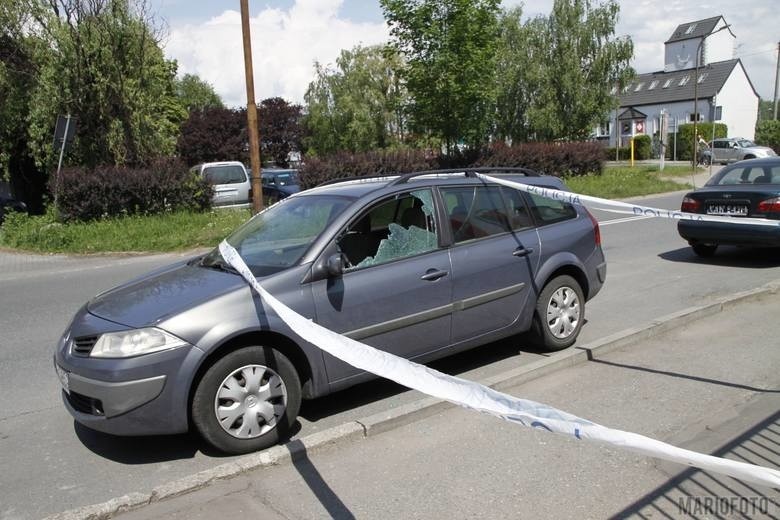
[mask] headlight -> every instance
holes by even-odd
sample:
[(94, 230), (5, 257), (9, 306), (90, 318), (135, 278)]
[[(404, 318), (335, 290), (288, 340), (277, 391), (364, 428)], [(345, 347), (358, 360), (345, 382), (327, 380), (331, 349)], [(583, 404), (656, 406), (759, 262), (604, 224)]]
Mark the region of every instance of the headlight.
[(123, 358), (141, 355), (175, 348), (187, 345), (186, 342), (166, 332), (156, 328), (145, 328), (126, 331), (102, 334), (91, 351), (90, 356), (102, 358)]

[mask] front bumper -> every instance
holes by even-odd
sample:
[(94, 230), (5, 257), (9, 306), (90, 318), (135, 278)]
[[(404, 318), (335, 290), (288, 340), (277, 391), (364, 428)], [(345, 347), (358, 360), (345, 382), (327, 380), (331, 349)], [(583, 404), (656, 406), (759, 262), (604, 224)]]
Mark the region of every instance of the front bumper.
[[(67, 373), (68, 391), (62, 390), (63, 404), (77, 422), (91, 429), (121, 436), (173, 434), (186, 432), (188, 428), (189, 389), (204, 355), (201, 350), (193, 346), (185, 346), (159, 352), (124, 359), (102, 359), (73, 355), (67, 337), (58, 347), (54, 357), (54, 362), (59, 371)], [(91, 315), (82, 309), (77, 315), (70, 329), (69, 336), (77, 338), (89, 334), (93, 335), (123, 329), (119, 325)]]
[(678, 221), (678, 232), (682, 238), (693, 244), (697, 243), (725, 245), (735, 245), (761, 247), (780, 247), (780, 220), (777, 226), (756, 225), (745, 223), (729, 223), (694, 221)]

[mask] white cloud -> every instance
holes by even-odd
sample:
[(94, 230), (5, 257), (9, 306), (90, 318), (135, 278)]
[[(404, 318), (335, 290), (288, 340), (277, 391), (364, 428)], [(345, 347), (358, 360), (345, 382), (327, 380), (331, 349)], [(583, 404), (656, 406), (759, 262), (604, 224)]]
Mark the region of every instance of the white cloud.
[[(384, 22), (372, 23), (355, 23), (338, 15), (343, 0), (297, 0), (289, 10), (267, 8), (250, 18), (256, 101), (277, 95), (299, 104), (314, 74), (314, 62), (333, 63), (341, 50), (351, 48), (357, 44), (370, 45), (388, 40), (388, 31)], [(193, 73), (212, 84), (228, 106), (244, 106), (246, 101), (240, 12), (227, 10), (204, 23), (177, 26), (173, 23), (165, 50), (167, 55), (178, 60), (180, 74)]]

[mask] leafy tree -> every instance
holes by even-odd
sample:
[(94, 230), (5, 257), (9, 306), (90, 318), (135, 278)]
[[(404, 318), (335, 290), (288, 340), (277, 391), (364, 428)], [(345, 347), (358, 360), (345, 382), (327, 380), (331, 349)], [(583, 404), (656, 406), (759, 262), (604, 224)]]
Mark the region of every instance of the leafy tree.
[(780, 121), (776, 120), (767, 120), (761, 121), (757, 124), (755, 139), (758, 144), (771, 147), (776, 153), (780, 153)]
[(293, 151), (302, 151), (303, 128), (301, 124), (302, 116), (302, 107), (296, 104), (292, 104), (279, 97), (264, 99), (259, 106), (259, 124), (261, 155), (263, 159), (273, 161), (277, 166), (288, 167), (288, 155)]
[(771, 100), (759, 100), (759, 109), (758, 120), (763, 121), (774, 120), (774, 102)]
[(176, 94), (181, 104), (190, 112), (194, 110), (202, 110), (208, 108), (223, 108), (224, 105), (220, 97), (211, 85), (194, 74), (185, 74), (182, 78), (176, 79), (175, 84)]
[(215, 107), (191, 111), (188, 118), (181, 126), (181, 133), (178, 140), (177, 147), (178, 153), (183, 161), (189, 166), (204, 162), (235, 160), (247, 162), (249, 157), (248, 148), (246, 111)]
[(457, 143), (463, 142), (474, 147), (487, 141), (491, 126), (496, 94), (494, 75), (500, 0), (379, 0), (390, 27), (393, 43), (408, 63), (402, 74), (413, 100), (409, 108), (414, 130), (429, 134), (442, 138), (449, 153)]
[(608, 0), (602, 4), (594, 6), (590, 0), (555, 0), (551, 15), (547, 18), (541, 43), (545, 68), (544, 80), (538, 101), (531, 111), (532, 126), (537, 139), (553, 139), (557, 138), (582, 139), (589, 135), (594, 124), (598, 123), (609, 110), (615, 106), (616, 100), (610, 93), (610, 86), (620, 81), (624, 83), (634, 73), (629, 64), (633, 54), (633, 42), (628, 38), (615, 38), (614, 34), (620, 8), (615, 0)]
[(397, 72), (402, 66), (400, 56), (391, 49), (383, 46), (358, 47), (342, 51), (333, 69), (316, 64), (316, 79), (310, 84), (305, 96), (307, 111), (305, 125), (309, 135), (305, 142), (312, 153), (325, 154), (340, 150), (361, 151), (397, 146), (405, 139), (405, 121), (403, 107), (407, 99), (406, 90)]
[(33, 58), (36, 68), (36, 82), (30, 93), (27, 140), (38, 168), (45, 169), (51, 166), (55, 153), (50, 143), (56, 115), (69, 113), (78, 119), (77, 138), (69, 154), (69, 161), (90, 166), (103, 163), (138, 164), (173, 152), (179, 125), (187, 115), (174, 93), (175, 62), (165, 59), (159, 43), (159, 36), (142, 0), (18, 0), (32, 15), (28, 33), (38, 44)]

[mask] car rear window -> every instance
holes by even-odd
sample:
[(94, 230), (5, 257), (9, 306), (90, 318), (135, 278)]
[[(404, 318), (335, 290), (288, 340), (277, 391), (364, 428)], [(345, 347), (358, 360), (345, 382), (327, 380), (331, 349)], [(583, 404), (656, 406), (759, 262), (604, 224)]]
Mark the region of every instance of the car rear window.
[[(544, 225), (551, 224), (571, 219), (576, 218), (577, 214), (576, 210), (571, 204), (534, 194), (529, 194), (532, 201), (532, 212), (536, 218), (540, 225)], [(554, 187), (545, 186), (550, 189), (558, 189)]]
[(244, 170), (241, 166), (235, 165), (226, 165), (222, 166), (213, 166), (204, 168), (203, 175), (206, 180), (211, 183), (216, 185), (227, 184), (234, 184), (246, 182), (247, 178)]
[(772, 184), (776, 185), (780, 184), (780, 165), (754, 165), (752, 166), (736, 166), (729, 169), (724, 169), (709, 182), (706, 184), (709, 186), (722, 186), (752, 184)]

